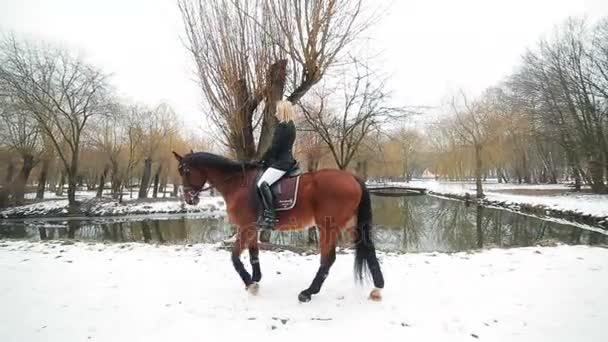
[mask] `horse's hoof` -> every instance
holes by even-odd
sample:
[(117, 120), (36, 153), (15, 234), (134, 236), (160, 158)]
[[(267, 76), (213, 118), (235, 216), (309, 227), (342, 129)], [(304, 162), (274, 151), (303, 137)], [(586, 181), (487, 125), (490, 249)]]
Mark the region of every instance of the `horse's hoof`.
[(304, 291), (302, 291), (298, 296), (298, 300), (302, 303), (309, 302), (311, 299), (311, 295), (307, 293)]
[(382, 300), (381, 289), (375, 288), (370, 292), (369, 299), (370, 300), (378, 302)]
[(254, 283), (251, 284), (247, 286), (247, 291), (252, 295), (256, 297), (259, 291), (259, 284), (254, 282)]

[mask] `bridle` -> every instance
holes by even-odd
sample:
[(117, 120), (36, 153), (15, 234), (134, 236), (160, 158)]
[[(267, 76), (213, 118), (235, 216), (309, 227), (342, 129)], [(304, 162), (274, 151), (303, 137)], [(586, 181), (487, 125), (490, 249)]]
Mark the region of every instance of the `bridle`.
[[(197, 196), (202, 192), (209, 190), (214, 187), (210, 184), (206, 187), (200, 187), (200, 189), (196, 189), (190, 186), (184, 186), (184, 193), (186, 193), (193, 198)], [(189, 179), (190, 173), (190, 165), (185, 161), (181, 161), (178, 166), (178, 170), (183, 174)], [(241, 165), (242, 170), (243, 182), (243, 187), (246, 182), (245, 168), (245, 164)], [(233, 178), (239, 174), (234, 174), (228, 176), (224, 178), (223, 183)]]
[[(202, 186), (198, 189), (195, 188), (190, 186), (185, 186), (184, 184), (184, 193), (186, 193), (192, 198), (194, 198), (198, 196), (201, 192), (206, 191), (212, 188), (212, 186), (210, 185), (206, 187), (202, 187)], [(178, 165), (178, 169), (182, 174), (186, 176), (188, 180), (189, 180), (190, 174), (190, 165), (184, 161), (183, 161)], [(187, 182), (190, 183), (189, 181)]]

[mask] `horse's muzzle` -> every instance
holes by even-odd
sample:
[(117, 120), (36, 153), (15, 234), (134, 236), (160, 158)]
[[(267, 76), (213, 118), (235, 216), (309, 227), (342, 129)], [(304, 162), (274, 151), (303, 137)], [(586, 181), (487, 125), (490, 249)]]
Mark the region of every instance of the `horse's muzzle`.
[(196, 205), (200, 202), (199, 195), (200, 192), (195, 190), (189, 190), (184, 192), (184, 199), (187, 204), (192, 205)]

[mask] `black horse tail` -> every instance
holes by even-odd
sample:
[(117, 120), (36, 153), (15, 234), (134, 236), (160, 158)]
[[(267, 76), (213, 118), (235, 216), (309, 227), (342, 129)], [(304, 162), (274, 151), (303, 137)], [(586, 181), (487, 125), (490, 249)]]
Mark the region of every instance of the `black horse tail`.
[(355, 233), (355, 258), (354, 267), (355, 279), (360, 282), (371, 273), (375, 288), (384, 288), (384, 279), (376, 255), (371, 233), (372, 225), (372, 211), (370, 194), (363, 180), (356, 178), (362, 190), (362, 196), (359, 204), (357, 216), (357, 225)]

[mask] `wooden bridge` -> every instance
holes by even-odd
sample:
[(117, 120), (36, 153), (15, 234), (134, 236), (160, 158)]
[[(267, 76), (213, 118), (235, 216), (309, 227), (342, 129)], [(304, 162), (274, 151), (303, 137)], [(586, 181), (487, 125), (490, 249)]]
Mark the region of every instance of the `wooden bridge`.
[(422, 195), (426, 194), (427, 190), (426, 188), (413, 187), (404, 185), (392, 184), (376, 183), (372, 183), (367, 186), (370, 192), (375, 195), (384, 196), (393, 196), (397, 197), (404, 196), (409, 196)]

